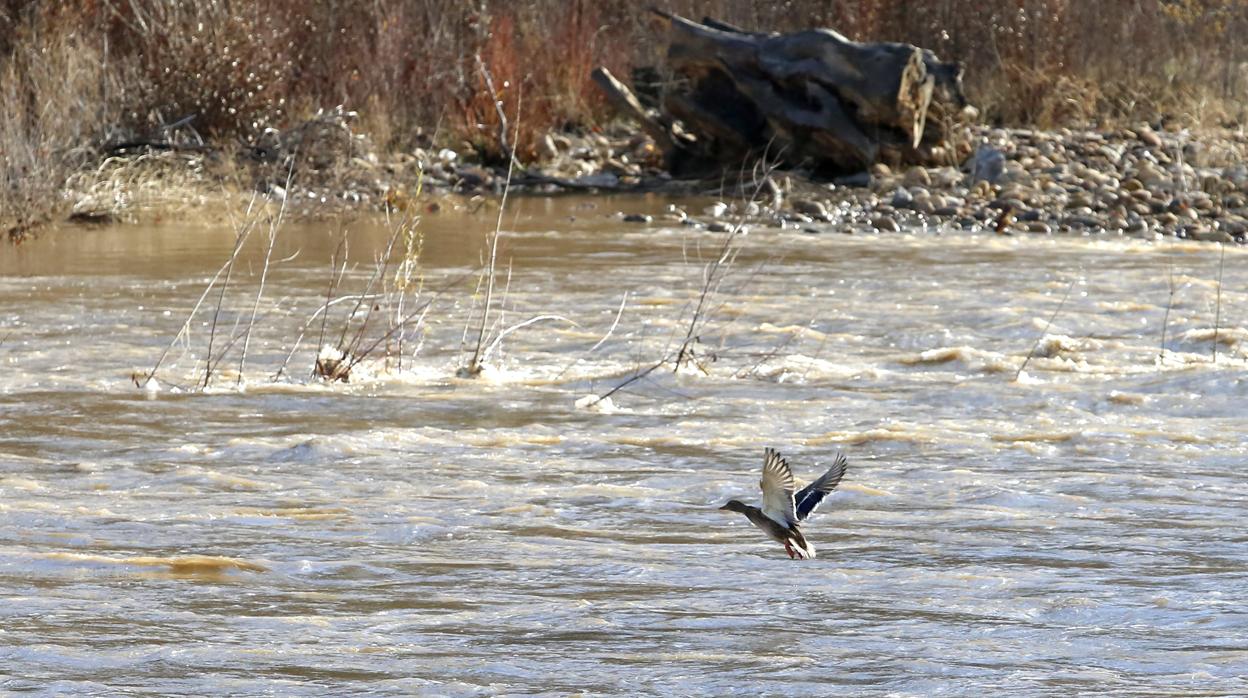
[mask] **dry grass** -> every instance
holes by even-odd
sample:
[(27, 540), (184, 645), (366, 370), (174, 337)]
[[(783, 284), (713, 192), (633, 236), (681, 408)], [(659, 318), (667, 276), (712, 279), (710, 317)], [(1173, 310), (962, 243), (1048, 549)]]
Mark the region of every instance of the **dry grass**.
[(15, 240), (66, 207), (61, 194), (68, 176), (94, 161), (93, 144), (103, 137), (112, 118), (108, 91), (111, 81), (94, 46), (79, 37), (58, 32), (44, 33), (40, 27), (26, 26), (13, 28), (11, 52), (0, 59), (0, 100), (5, 112), (0, 121), (0, 228)]

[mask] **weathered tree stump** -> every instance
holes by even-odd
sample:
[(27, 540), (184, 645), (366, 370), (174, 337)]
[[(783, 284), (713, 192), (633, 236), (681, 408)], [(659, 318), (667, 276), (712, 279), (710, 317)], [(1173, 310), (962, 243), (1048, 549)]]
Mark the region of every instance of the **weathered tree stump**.
[(930, 119), (932, 113), (956, 114), (967, 104), (961, 88), (962, 69), (958, 63), (941, 62), (932, 51), (902, 43), (864, 43), (852, 41), (830, 29), (818, 29), (786, 34), (748, 32), (711, 19), (698, 22), (656, 11), (670, 24), (671, 34), (665, 69), (668, 73), (659, 110), (646, 110), (624, 85), (602, 68), (593, 77), (623, 114), (638, 121), (664, 152), (669, 170), (686, 173), (718, 167), (736, 167), (761, 157), (825, 174), (858, 172), (875, 162), (929, 164), (948, 146), (947, 119)]

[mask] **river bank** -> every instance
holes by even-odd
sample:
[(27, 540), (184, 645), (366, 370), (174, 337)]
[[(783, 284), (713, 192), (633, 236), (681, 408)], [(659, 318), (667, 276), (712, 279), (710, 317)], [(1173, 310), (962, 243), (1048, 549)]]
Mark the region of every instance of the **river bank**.
[[(510, 187), (517, 194), (652, 192), (716, 196), (725, 203), (702, 212), (671, 211), (669, 217), (690, 225), (725, 226), (731, 221), (817, 232), (890, 232), (953, 228), (1025, 235), (1125, 235), (1143, 238), (1168, 237), (1243, 243), (1248, 232), (1248, 138), (1241, 129), (1191, 130), (1140, 124), (1132, 128), (1036, 130), (967, 126), (961, 137), (975, 149), (971, 158), (944, 166), (895, 169), (879, 163), (864, 173), (820, 181), (801, 171), (747, 172), (714, 180), (677, 180), (662, 170), (659, 153), (648, 137), (620, 126), (596, 134), (546, 134), (537, 164), (512, 168)], [(170, 143), (123, 148), (67, 180), (57, 215), (82, 224), (151, 220), (214, 205), (223, 195), (244, 202), (261, 196), (285, 204), (289, 216), (318, 218), (416, 207), (433, 214), (452, 196), (473, 200), (499, 195), (508, 184), (507, 167), (484, 165), (469, 151), (430, 147), (383, 154), (351, 126), (355, 114), (339, 110), (321, 114), (284, 134), (271, 129), (263, 141), (235, 151)], [(55, 218), (50, 216), (9, 224), (8, 236), (18, 242)], [(625, 222), (643, 224), (653, 219), (643, 213), (620, 211)]]

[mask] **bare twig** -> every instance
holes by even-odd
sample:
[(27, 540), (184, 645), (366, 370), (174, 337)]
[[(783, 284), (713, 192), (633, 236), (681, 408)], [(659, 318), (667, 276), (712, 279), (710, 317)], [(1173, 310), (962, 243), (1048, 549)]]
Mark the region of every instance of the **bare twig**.
[[(408, 293), (423, 247), (423, 237), (419, 235), (416, 224), (419, 218), (409, 219), (405, 217), (399, 222), (403, 230), (404, 247), (402, 260), (396, 270), (393, 286), (397, 292), (397, 298), (394, 304), (393, 320), (397, 321), (403, 317)], [(397, 370), (401, 372), (403, 368), (404, 344), (405, 335), (400, 331), (397, 336)], [(423, 169), (418, 172), (416, 197), (420, 197), (423, 190), (423, 180), (424, 174)], [(417, 283), (416, 297), (418, 297), (423, 283)], [(390, 211), (388, 206), (386, 212), (387, 222), (390, 217)]]
[[(509, 174), (508, 179), (510, 179), (510, 170), (516, 159), (514, 147), (509, 143), (507, 134), (508, 128), (508, 122), (502, 102), (497, 93), (492, 76), (478, 52), (474, 57), (476, 65), (484, 80), (487, 91), (494, 106), (499, 122), (499, 131), (498, 136), (501, 149), (509, 157)], [(515, 141), (519, 140), (519, 103), (517, 109), (517, 125), (515, 131)], [(522, 94), (518, 92), (518, 99)]]
[[(741, 211), (718, 249), (716, 256), (702, 268), (702, 283), (689, 324), (685, 329), (679, 348), (673, 353), (665, 352), (660, 359), (635, 373), (590, 404), (596, 404), (626, 387), (646, 377), (663, 366), (671, 363), (674, 372), (678, 372), (683, 364), (693, 359), (693, 345), (699, 342), (701, 331), (705, 328), (708, 318), (723, 304), (712, 307), (708, 305), (719, 291), (740, 251), (732, 246), (733, 241), (744, 232), (744, 225), (749, 209), (749, 204), (756, 203), (770, 176), (778, 164), (767, 165), (769, 153), (765, 151), (762, 158), (752, 169), (753, 189)], [(739, 173), (739, 188), (744, 189), (745, 170), (744, 165)], [(705, 374), (706, 368), (696, 365)]]
[[(339, 242), (331, 256), (330, 265), (330, 276), (326, 294), (326, 302), (322, 307), (327, 309), (330, 305), (337, 287), (345, 274), (349, 250), (346, 229), (342, 230)], [(322, 318), (317, 344), (318, 348), (323, 347), (328, 318), (328, 312)], [(341, 250), (342, 256), (342, 262), (340, 266), (337, 260)]]
[(1215, 318), (1214, 331), (1212, 345), (1212, 362), (1216, 364), (1218, 351), (1218, 345), (1220, 325), (1220, 309), (1222, 290), (1222, 284), (1225, 256), (1225, 243), (1219, 243), (1220, 250), (1215, 309)]
[(595, 405), (610, 397), (633, 383), (641, 380), (668, 363), (670, 356), (665, 356), (647, 368), (636, 372), (604, 394), (597, 396), (595, 400), (588, 405), (592, 406)]
[(1058, 305), (1050, 316), (1044, 328), (1033, 344), (1024, 361), (1015, 374), (1014, 381), (1017, 382), (1034, 354), (1040, 343), (1047, 334), (1049, 329), (1067, 301), (1076, 282), (1076, 279), (1072, 279)]
[(346, 370), (347, 374), (379, 346), (388, 341), (398, 332), (405, 328), (410, 321), (419, 318), (423, 318), (429, 308), (440, 296), (443, 291), (459, 283), (468, 274), (460, 274), (452, 278), (440, 287), (436, 289), (429, 299), (418, 305), (416, 309), (401, 319), (385, 333), (357, 354), (349, 356), (350, 361)]
[(736, 378), (742, 378), (754, 373), (765, 362), (773, 358), (782, 350), (804, 333), (805, 327), (801, 330), (790, 333), (768, 351), (763, 354), (752, 366), (738, 370), (733, 377)]
[(371, 293), (373, 287), (380, 279), (384, 279), (394, 247), (400, 234), (400, 229), (396, 229), (389, 239), (381, 260), (375, 265), (373, 274), (371, 275), (357, 304), (344, 321), (343, 327), (338, 342), (338, 347), (342, 350), (351, 353), (357, 348), (362, 339), (374, 311), (375, 304), (370, 303), (364, 319), (350, 343), (346, 344), (346, 338), (350, 327), (351, 321), (358, 313), (363, 304), (363, 297)]
[(557, 380), (561, 378), (572, 368), (577, 364), (584, 359), (584, 357), (598, 349), (614, 332), (619, 323), (625, 308), (628, 298), (628, 292), (625, 292), (622, 297), (621, 302), (613, 322), (605, 334), (591, 347), (582, 354), (567, 365), (555, 378)]
[[(482, 357), (482, 349), (487, 329), (495, 282), (498, 244), (502, 223), (515, 165), (515, 155), (513, 150), (509, 159), (507, 171), (495, 226), (490, 238), (490, 252), (486, 269), (486, 291), (480, 324), (473, 354), (469, 363), (464, 369), (471, 375), (479, 374)], [(517, 102), (516, 133), (518, 138), (523, 93), (519, 93)]]
[(1167, 260), (1168, 284), (1168, 297), (1162, 323), (1158, 362), (1159, 362), (1159, 369), (1164, 362), (1165, 354), (1165, 345), (1168, 326), (1168, 319), (1173, 305), (1173, 301), (1176, 294), (1177, 288), (1173, 272), (1173, 264), (1171, 260)]
[[(692, 344), (698, 341), (699, 322), (704, 323), (707, 301), (715, 295), (739, 253), (740, 249), (732, 247), (732, 243), (743, 231), (749, 205), (756, 202), (765, 186), (768, 178), (777, 165), (766, 165), (767, 152), (765, 151), (761, 163), (762, 176), (759, 176), (760, 167), (757, 163), (752, 171), (755, 187), (724, 240), (715, 259), (703, 268), (703, 284), (689, 325), (676, 358), (674, 370), (678, 370), (690, 353)], [(744, 166), (738, 175), (744, 180)]]
[[(181, 327), (159, 356), (152, 369), (147, 374), (139, 387), (146, 387), (153, 380), (168, 354), (181, 338), (189, 334), (191, 324), (199, 309), (220, 278), (232, 265), (237, 252), (237, 241), (236, 249), (229, 259), (222, 265), (214, 275), (191, 310)], [(247, 208), (243, 223), (235, 225), (243, 231), (249, 230), (251, 226), (251, 213), (257, 197), (254, 193)]]
[[(356, 295), (350, 295), (331, 299), (324, 303), (306, 320), (286, 358), (271, 379), (276, 381), (284, 372), (294, 354), (298, 349), (308, 329), (317, 318), (327, 314), (328, 308), (343, 302), (358, 301)], [(380, 294), (367, 297), (367, 300), (371, 300), (381, 298)]]
[[(267, 247), (256, 296), (244, 339), (240, 357), (236, 387), (242, 385), (245, 366), (251, 336), (270, 267), (271, 256), (276, 243), (277, 233), (282, 223), (286, 207), (287, 197), (283, 197), (277, 216), (270, 219)], [(294, 158), (292, 157), (286, 181), (286, 191), (290, 191), (290, 187), (294, 168)]]
[(503, 338), (515, 331), (542, 321), (555, 320), (564, 322), (577, 327), (577, 323), (565, 317), (557, 315), (540, 315), (507, 328), (499, 333), (482, 354), (482, 362), (486, 361), (489, 357), (500, 345)]

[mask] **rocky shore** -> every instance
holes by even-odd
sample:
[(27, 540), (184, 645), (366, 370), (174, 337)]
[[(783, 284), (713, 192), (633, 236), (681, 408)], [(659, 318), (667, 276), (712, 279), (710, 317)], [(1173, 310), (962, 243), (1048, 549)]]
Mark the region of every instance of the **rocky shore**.
[(966, 229), (988, 228), (999, 234), (1129, 235), (1144, 238), (1164, 236), (1213, 241), (1243, 243), (1248, 232), (1248, 139), (1241, 133), (1202, 134), (1162, 131), (1144, 126), (1110, 131), (1050, 131), (978, 129), (970, 137), (978, 145), (973, 156), (959, 166), (914, 168), (898, 173), (877, 164), (866, 177), (850, 178), (830, 187), (827, 195), (792, 202), (791, 220), (848, 218), (851, 223), (867, 219), (874, 230), (895, 231), (908, 226), (954, 225)]
[(1248, 137), (1238, 132), (1207, 133), (1169, 132), (1142, 127), (1109, 131), (971, 129), (970, 138), (979, 145), (967, 161), (942, 167), (912, 167), (899, 172), (879, 163), (868, 172), (820, 184), (795, 173), (776, 173), (775, 195), (743, 210), (753, 222), (799, 228), (807, 232), (882, 233), (952, 227), (1004, 235), (1122, 235), (1151, 239), (1167, 236), (1204, 241), (1245, 243), (1248, 238)]
[[(913, 167), (900, 172), (878, 163), (867, 172), (828, 181), (816, 181), (800, 171), (772, 172), (762, 179), (750, 174), (713, 181), (676, 180), (660, 169), (660, 154), (647, 136), (623, 129), (583, 135), (548, 134), (543, 140), (538, 164), (516, 167), (512, 174), (512, 193), (607, 192), (655, 191), (675, 195), (713, 194), (726, 203), (698, 216), (674, 210), (670, 218), (694, 225), (725, 227), (721, 219), (733, 215), (752, 224), (819, 232), (864, 233), (953, 228), (1017, 235), (1127, 235), (1143, 238), (1170, 237), (1243, 243), (1248, 235), (1248, 138), (1241, 130), (1193, 131), (1140, 125), (1131, 129), (1041, 131), (969, 127), (963, 137), (971, 157), (940, 167)], [(506, 167), (481, 165), (469, 151), (429, 146), (402, 153), (378, 154), (367, 137), (352, 130), (353, 113), (338, 110), (324, 113), (286, 133), (272, 132), (235, 155), (199, 148), (119, 153), (70, 181), (65, 196), (71, 203), (71, 221), (111, 220), (177, 202), (194, 206), (230, 178), (243, 193), (252, 190), (286, 202), (292, 215), (332, 215), (346, 211), (423, 205), (432, 211), (446, 195), (487, 196), (503, 191)], [(647, 216), (621, 211), (628, 223), (650, 223)]]

